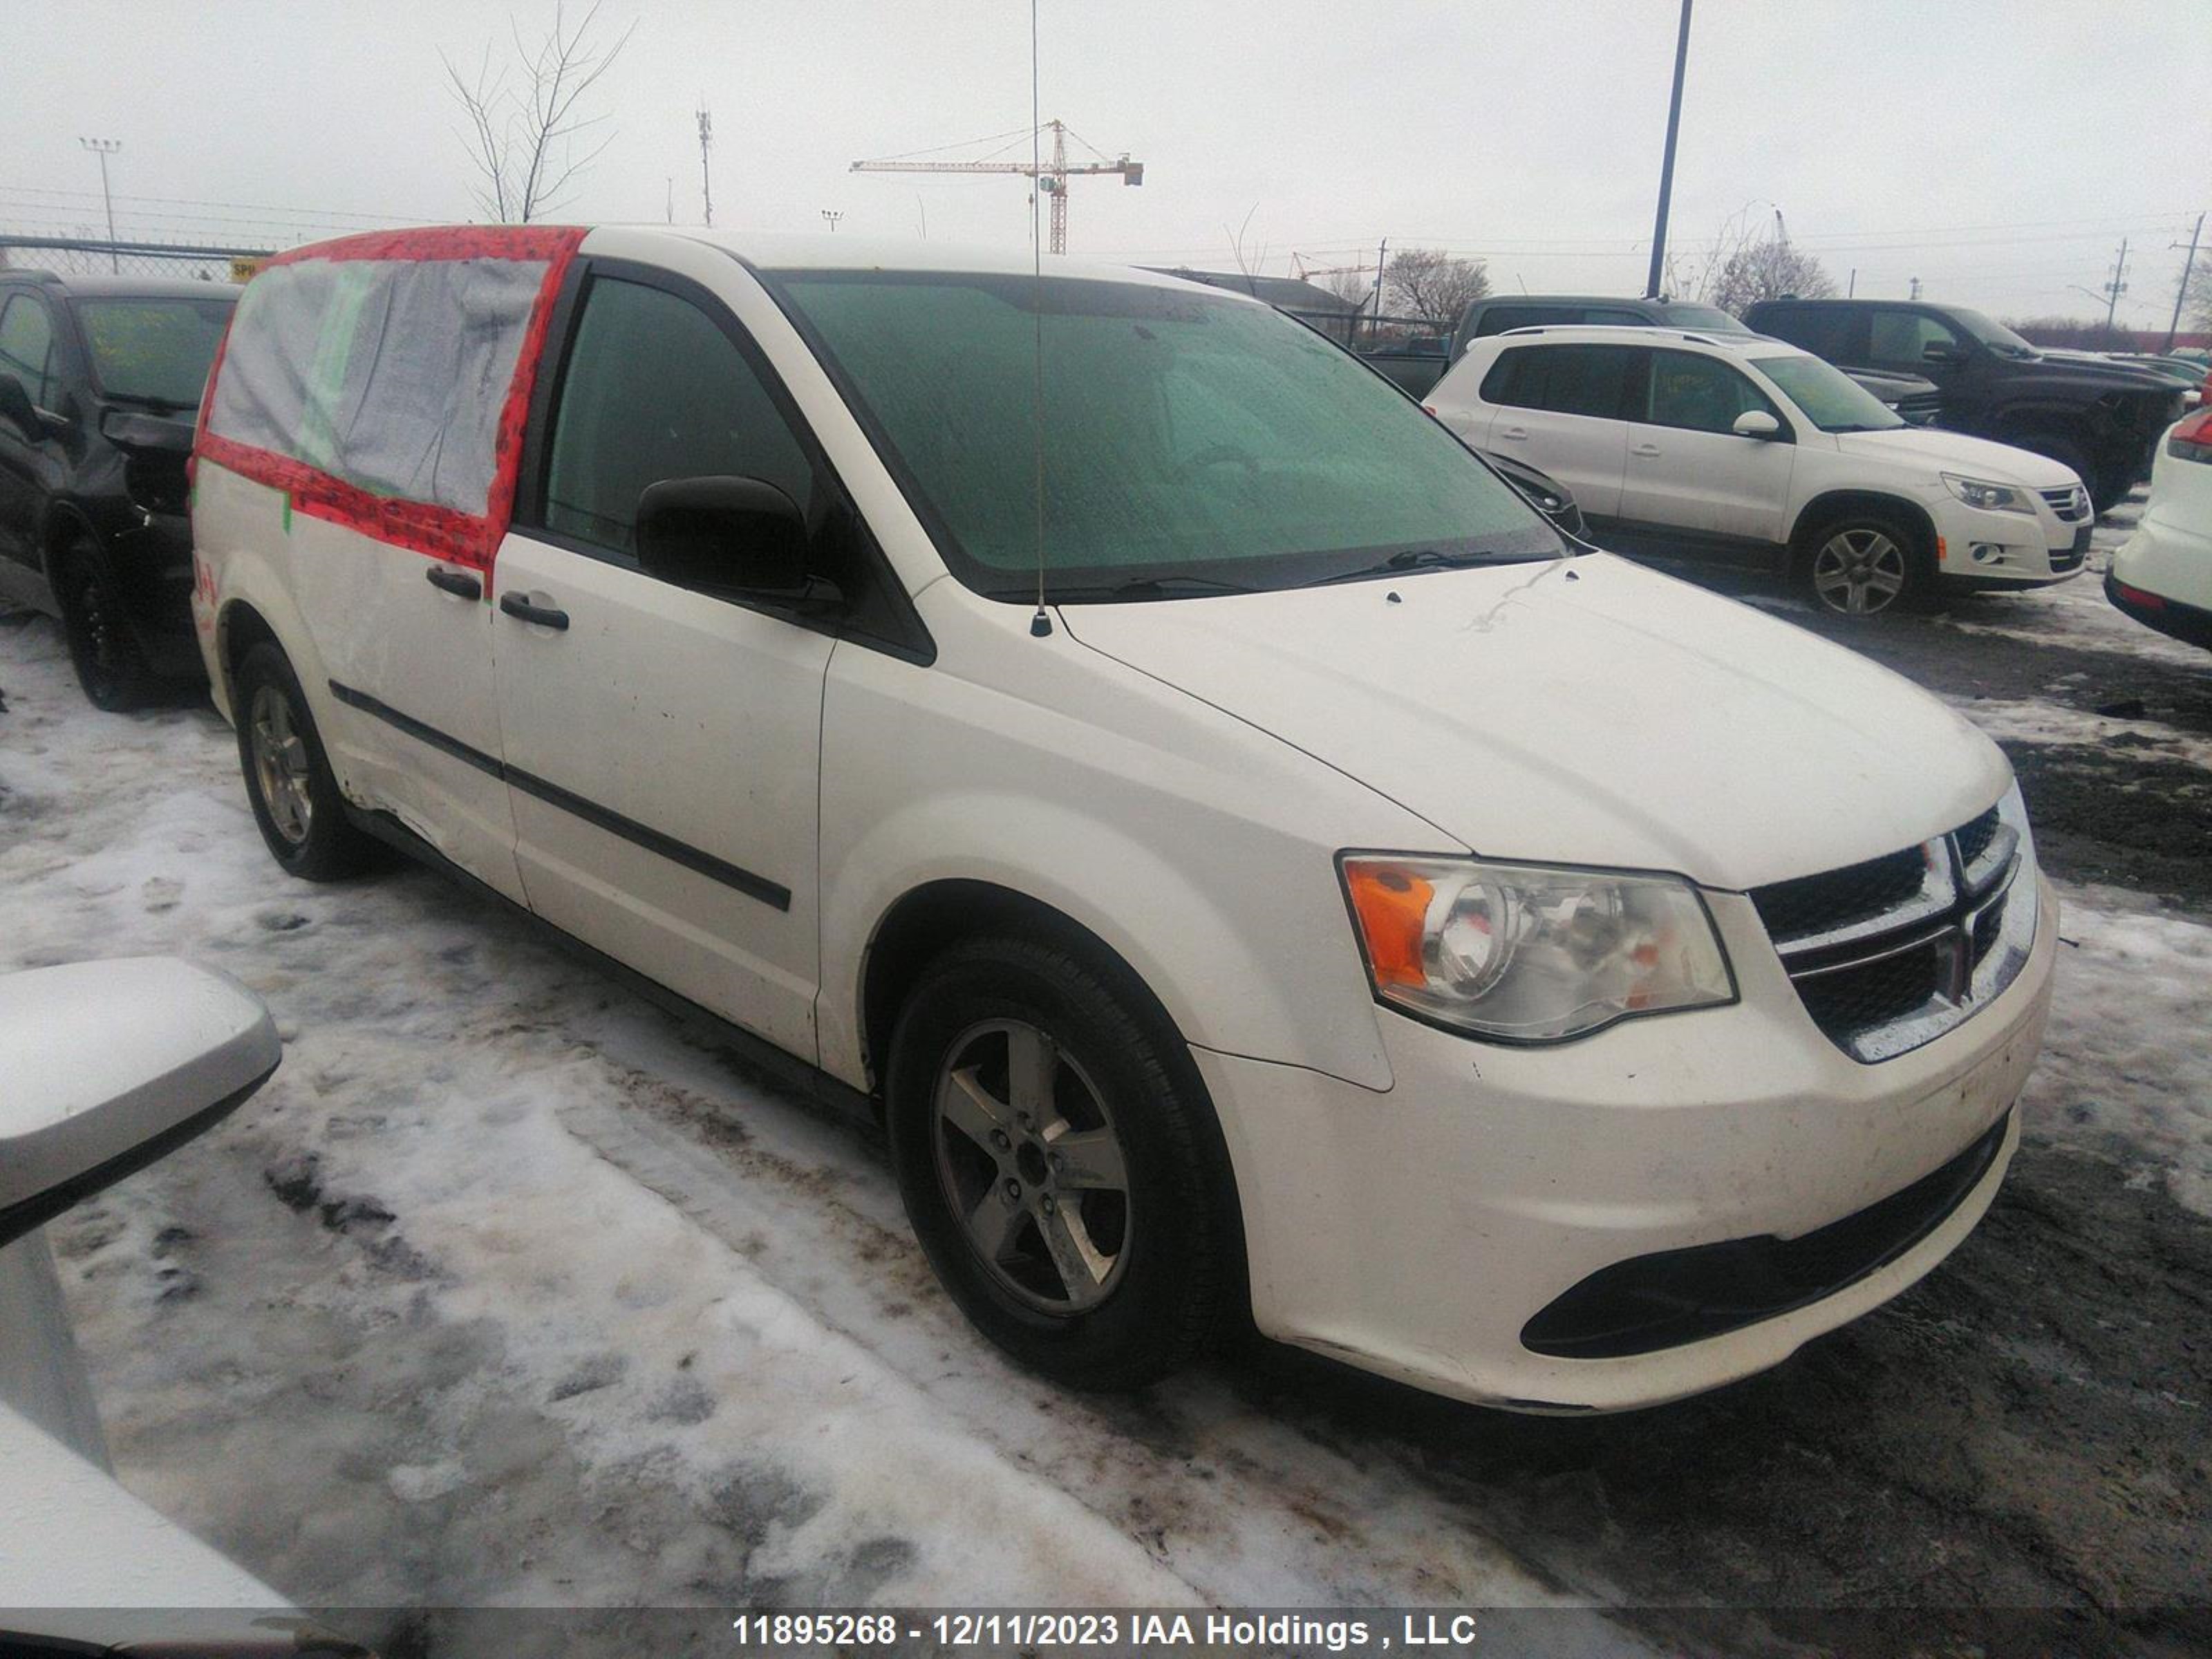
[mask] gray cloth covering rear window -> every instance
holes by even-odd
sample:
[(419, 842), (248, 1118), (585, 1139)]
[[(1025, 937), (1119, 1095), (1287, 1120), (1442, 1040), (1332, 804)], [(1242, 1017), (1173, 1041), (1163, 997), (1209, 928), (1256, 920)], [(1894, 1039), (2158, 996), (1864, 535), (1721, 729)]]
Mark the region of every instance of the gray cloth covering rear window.
[(487, 510), (499, 428), (532, 311), (549, 269), (547, 262), (485, 258), (460, 260), (305, 260), (269, 268), (246, 286), (222, 363), (208, 425), (214, 434), (291, 458), (371, 493), (480, 514)]

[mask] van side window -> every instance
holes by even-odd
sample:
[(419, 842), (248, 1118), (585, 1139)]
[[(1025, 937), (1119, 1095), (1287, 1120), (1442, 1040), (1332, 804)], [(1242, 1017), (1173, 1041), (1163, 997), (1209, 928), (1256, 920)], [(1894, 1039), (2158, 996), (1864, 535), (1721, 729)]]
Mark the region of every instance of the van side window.
[(3, 312), (0, 312), (0, 371), (21, 384), (34, 407), (51, 408), (52, 325), (45, 306), (28, 295), (20, 293), (9, 300)]
[(1612, 419), (1624, 418), (1629, 375), (1637, 350), (1631, 347), (1604, 345), (1531, 345), (1505, 351), (1486, 377), (1480, 393), (1486, 401), (1504, 405)]
[(687, 300), (646, 284), (600, 276), (591, 283), (558, 398), (548, 452), (544, 519), (547, 529), (624, 556), (634, 555), (636, 510), (644, 489), (663, 479), (720, 475), (760, 477), (784, 489), (811, 521), (816, 476), (802, 446), (745, 356), (714, 320)]
[(1711, 357), (1680, 351), (1654, 350), (1646, 416), (1649, 424), (1711, 433), (1729, 434), (1738, 416), (1757, 410), (1782, 420), (1779, 410), (1742, 374), (1729, 364)]

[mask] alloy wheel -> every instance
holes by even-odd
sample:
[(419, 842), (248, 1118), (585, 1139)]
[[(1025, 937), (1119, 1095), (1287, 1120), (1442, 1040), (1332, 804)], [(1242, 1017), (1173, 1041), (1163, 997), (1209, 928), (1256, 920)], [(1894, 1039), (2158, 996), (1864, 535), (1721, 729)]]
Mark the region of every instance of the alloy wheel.
[(1897, 542), (1881, 530), (1863, 526), (1840, 530), (1823, 543), (1816, 553), (1811, 572), (1814, 590), (1821, 605), (1832, 611), (1854, 616), (1876, 615), (1889, 609), (1905, 589), (1909, 576), (1905, 553)]
[(258, 788), (271, 823), (288, 843), (295, 847), (305, 844), (313, 825), (313, 810), (311, 791), (311, 765), (307, 744), (295, 729), (292, 704), (281, 688), (266, 683), (255, 689), (249, 715), (252, 757)]
[(1125, 1152), (1105, 1101), (1082, 1066), (1043, 1030), (1019, 1019), (998, 1019), (970, 1026), (951, 1043), (939, 1068), (934, 1098), (933, 1138), (938, 1179), (970, 1248), (1000, 1287), (1041, 1312), (1066, 1316), (1094, 1309), (1110, 1297), (1124, 1273), (1130, 1236), (1129, 1176)]

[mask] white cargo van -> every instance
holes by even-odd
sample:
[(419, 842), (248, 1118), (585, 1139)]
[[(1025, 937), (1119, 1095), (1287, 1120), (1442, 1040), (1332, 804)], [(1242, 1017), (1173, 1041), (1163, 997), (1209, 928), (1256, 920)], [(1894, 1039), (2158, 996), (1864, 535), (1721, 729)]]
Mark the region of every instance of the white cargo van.
[(1459, 1397), (1537, 1409), (1619, 1408), (1674, 1398), (1761, 1369), (1928, 1273), (1987, 1209), (2009, 1159), (2048, 1000), (2056, 918), (2004, 757), (1966, 723), (1893, 676), (1785, 624), (1604, 555), (1580, 556), (1448, 431), (1340, 349), (1254, 301), (1127, 270), (834, 240), (776, 246), (672, 230), (443, 229), (348, 240), (283, 255), (248, 286), (213, 384), (197, 459), (198, 627), (265, 840), (286, 870), (318, 879), (354, 872), (380, 838), (461, 875), (878, 1105), (917, 1236), (951, 1296), (994, 1341), (1072, 1384), (1139, 1384), (1240, 1325)]

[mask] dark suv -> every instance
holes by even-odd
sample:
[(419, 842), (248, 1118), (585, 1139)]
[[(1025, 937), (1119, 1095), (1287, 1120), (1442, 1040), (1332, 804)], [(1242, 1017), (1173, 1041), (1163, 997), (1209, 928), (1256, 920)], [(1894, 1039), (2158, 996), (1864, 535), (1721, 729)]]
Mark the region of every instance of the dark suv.
[(2167, 379), (2107, 361), (2083, 361), (2047, 356), (2002, 325), (1965, 307), (1904, 301), (1784, 299), (1754, 304), (1744, 319), (1752, 329), (1790, 342), (1848, 371), (1926, 374), (1941, 390), (1937, 426), (2018, 446), (2068, 465), (2081, 478), (2100, 513), (2116, 504), (2147, 471), (2160, 434), (2183, 413), (2183, 389)]
[(1713, 334), (1742, 335), (1751, 331), (1729, 313), (1711, 306), (1658, 299), (1547, 295), (1487, 296), (1471, 302), (1462, 314), (1451, 337), (1449, 356), (1455, 364), (1474, 339), (1528, 327), (1573, 325), (1655, 326)]
[(102, 708), (119, 711), (203, 672), (190, 617), (191, 569), (185, 465), (209, 369), (237, 299), (236, 289), (204, 283), (75, 277), (0, 270), (0, 593), (60, 618), (78, 677), (89, 700)]

